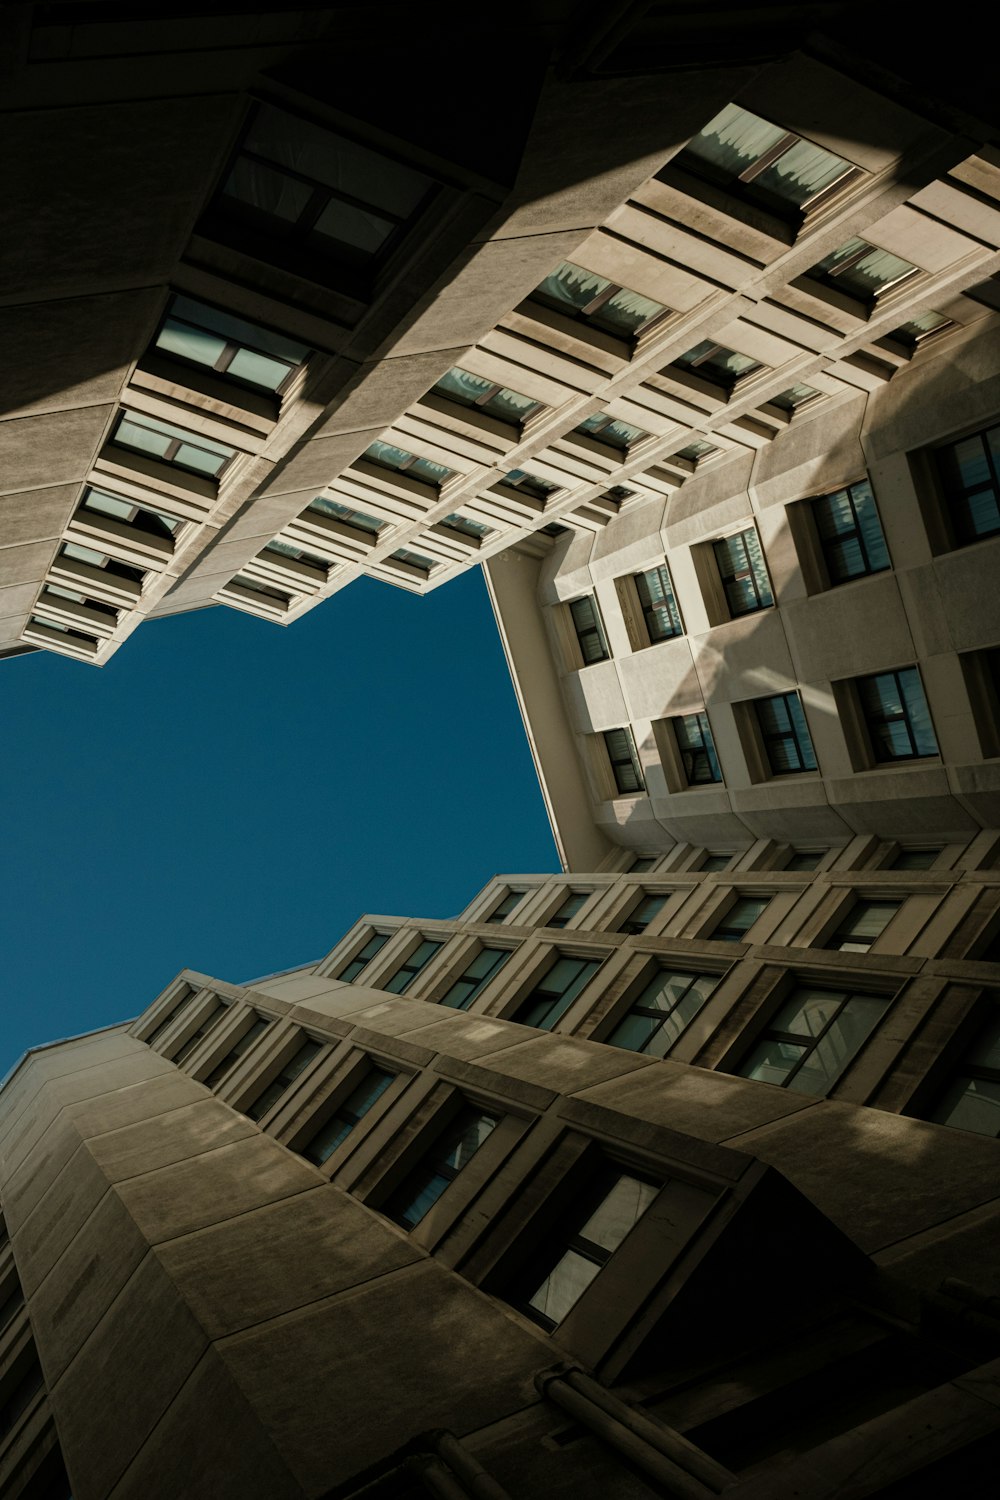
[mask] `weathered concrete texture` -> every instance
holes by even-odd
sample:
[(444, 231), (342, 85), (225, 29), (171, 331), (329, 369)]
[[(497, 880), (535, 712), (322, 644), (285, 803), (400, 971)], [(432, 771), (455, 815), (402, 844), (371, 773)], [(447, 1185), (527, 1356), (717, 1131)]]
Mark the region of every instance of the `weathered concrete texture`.
[(0, 422), (0, 471), (3, 490), (15, 493), (49, 485), (61, 485), (84, 478), (92, 463), (114, 408), (110, 405), (91, 405), (62, 411), (15, 418)]

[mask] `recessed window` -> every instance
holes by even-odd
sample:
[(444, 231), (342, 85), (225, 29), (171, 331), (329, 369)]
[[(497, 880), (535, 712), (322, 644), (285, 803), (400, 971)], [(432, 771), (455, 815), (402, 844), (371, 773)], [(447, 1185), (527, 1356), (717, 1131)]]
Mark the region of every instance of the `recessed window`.
[(67, 643), (76, 642), (92, 651), (96, 651), (100, 644), (98, 638), (59, 621), (33, 613), (28, 618), (28, 625), (57, 632), (67, 638)]
[[(179, 519), (141, 506), (132, 501), (89, 486), (84, 493), (79, 509), (83, 512), (107, 516), (145, 534), (172, 540), (179, 534), (185, 523)], [(67, 555), (78, 555), (87, 549), (75, 548), (73, 552), (68, 551), (71, 544), (67, 543)], [(80, 560), (93, 561), (90, 556)]]
[(833, 586), (888, 569), (891, 564), (874, 497), (869, 482), (865, 480), (833, 493), (819, 497), (812, 502), (811, 509), (830, 581)]
[(973, 715), (981, 753), (985, 759), (1000, 756), (1000, 648), (959, 653), (959, 662)]
[(184, 984), (180, 997), (168, 1011), (165, 1016), (147, 1036), (143, 1038), (145, 1044), (151, 1046), (182, 1013), (189, 1008), (197, 993), (194, 989)]
[(523, 1292), (510, 1298), (545, 1329), (554, 1329), (563, 1321), (660, 1192), (658, 1186), (608, 1165), (594, 1177), (588, 1188), (560, 1219), (558, 1232), (547, 1241), (543, 1264), (528, 1269), (522, 1278)]
[(258, 1121), (274, 1106), (291, 1087), (294, 1082), (322, 1049), (321, 1043), (308, 1038), (295, 1052), (276, 1077), (244, 1111), (249, 1118)]
[(664, 563), (633, 576), (645, 627), (650, 644), (683, 635), (683, 626), (668, 566)]
[(674, 369), (691, 372), (728, 393), (732, 392), (742, 380), (765, 367), (753, 357), (731, 350), (711, 340), (703, 340), (674, 360), (664, 373)]
[(618, 728), (603, 732), (603, 738), (616, 788), (619, 793), (626, 795), (642, 792), (646, 789), (630, 729)]
[(453, 471), (445, 466), (378, 439), (369, 446), (360, 457), (378, 466), (399, 473), (405, 473), (430, 485), (438, 487), (452, 475)]
[(65, 602), (78, 604), (102, 617), (110, 624), (116, 623), (121, 612), (113, 606), (90, 598), (83, 594), (54, 584), (46, 584), (39, 595), (38, 607), (48, 606), (53, 609), (65, 608)]
[(401, 562), (422, 573), (429, 574), (436, 565), (435, 560), (407, 549), (398, 549), (391, 554), (390, 560)]
[(663, 908), (666, 902), (666, 896), (642, 892), (638, 901), (633, 907), (629, 914), (620, 924), (617, 930), (623, 934), (636, 935), (643, 933), (653, 919)]
[(603, 413), (597, 413), (583, 420), (573, 431), (592, 438), (603, 444), (626, 453), (630, 447), (650, 435), (647, 432)]
[(384, 258), (407, 226), (427, 203), (435, 185), (429, 177), (414, 169), (300, 117), (264, 104), (257, 107), (210, 215), (209, 230), (216, 215), (223, 214), (242, 249), (247, 226), (272, 243), (279, 260), (293, 259), (287, 252), (309, 252), (316, 261), (329, 260), (353, 267), (365, 267)]
[(122, 412), (109, 440), (115, 445), (203, 477), (218, 479), (236, 452), (234, 448), (155, 418), (130, 412)]
[(738, 942), (743, 940), (749, 929), (753, 926), (769, 904), (771, 897), (738, 897), (729, 908), (722, 920), (708, 936), (713, 940)]
[(670, 721), (677, 744), (684, 776), (689, 786), (695, 786), (722, 782), (723, 778), (706, 712), (696, 713), (676, 717)]
[(957, 544), (965, 545), (1000, 533), (1000, 424), (937, 449), (934, 458), (941, 481), (949, 519)]
[(103, 553), (81, 545), (67, 542), (62, 544), (58, 555), (75, 561), (79, 561), (108, 573), (110, 577), (119, 577), (141, 584), (145, 580), (146, 574), (144, 570), (138, 567), (118, 561)]
[(456, 980), (441, 998), (439, 1003), (457, 1009), (467, 1009), (479, 995), (488, 983), (510, 957), (510, 950), (484, 947), (471, 961), (460, 977)]
[(452, 367), (432, 388), (435, 393), (465, 406), (479, 409), (503, 422), (518, 426), (542, 408), (543, 403), (458, 367)]
[(547, 1030), (552, 1030), (600, 966), (601, 961), (557, 955), (548, 970), (536, 983), (532, 991), (522, 1002), (512, 1019), (521, 1024)]
[(270, 1020), (256, 1016), (247, 1029), (220, 1060), (203, 1081), (207, 1088), (214, 1088), (229, 1072), (235, 1065), (241, 1056), (251, 1048), (271, 1024)]
[(827, 948), (850, 952), (868, 952), (874, 943), (879, 938), (902, 904), (901, 900), (858, 900), (853, 905), (844, 920), (823, 946)]
[(956, 326), (952, 320), (939, 313), (930, 310), (908, 320), (892, 330), (887, 336), (908, 349), (915, 352), (917, 348)]
[(494, 908), (486, 920), (491, 923), (503, 923), (522, 901), (527, 893), (523, 890), (510, 889)]
[(872, 245), (858, 237), (853, 237), (809, 269), (806, 274), (809, 278), (825, 284), (871, 307), (889, 291), (918, 275), (920, 269), (909, 261)]
[(563, 262), (531, 293), (531, 299), (621, 338), (631, 339), (646, 331), (667, 314), (665, 306), (572, 263)]
[(883, 763), (938, 755), (938, 747), (919, 673), (915, 666), (854, 679), (875, 761)]
[(751, 528), (713, 543), (713, 549), (729, 612), (734, 618), (771, 607), (774, 601), (756, 528)]
[(349, 983), (355, 979), (388, 941), (389, 934), (375, 932), (367, 941), (351, 961), (334, 977), (342, 982)]
[(839, 156), (734, 104), (727, 105), (671, 163), (724, 188), (728, 192), (796, 224), (860, 174), (859, 169)]
[(768, 398), (767, 404), (793, 414), (798, 410), (821, 397), (823, 393), (819, 390), (804, 383), (799, 383), (790, 387), (774, 396)]
[(592, 893), (588, 891), (571, 891), (565, 898), (555, 912), (546, 919), (545, 926), (561, 928), (566, 926), (569, 922), (586, 904)]
[(362, 1079), (341, 1102), (320, 1129), (299, 1148), (299, 1153), (320, 1166), (327, 1160), (374, 1105), (397, 1076), (380, 1068), (372, 1067), (366, 1071)]
[(943, 1091), (928, 1118), (934, 1121), (994, 1138), (1000, 1137), (1000, 1013), (983, 1027), (973, 1045), (962, 1059), (953, 1077)]
[(699, 872), (716, 872), (728, 869), (732, 861), (733, 855), (726, 853), (709, 853), (702, 861), (699, 867)]
[(292, 596), (273, 587), (264, 584), (253, 578), (243, 574), (237, 574), (232, 581), (232, 585), (259, 597), (260, 603), (283, 612), (288, 610), (292, 603)]
[(407, 959), (396, 971), (390, 979), (380, 987), (390, 993), (401, 994), (406, 990), (415, 978), (442, 946), (442, 942), (433, 940), (421, 940)]
[(501, 482), (509, 487), (517, 489), (535, 498), (545, 501), (560, 490), (560, 486), (538, 477), (520, 469), (516, 469), (506, 472)]
[(698, 439), (675, 451), (670, 457), (682, 460), (685, 464), (695, 468), (706, 459), (712, 455), (721, 452), (720, 448), (706, 440)]
[(658, 861), (659, 856), (640, 856), (633, 859), (629, 867), (628, 873), (643, 873), (652, 869)]
[(480, 522), (461, 515), (457, 513), (450, 513), (441, 520), (438, 524), (446, 529), (477, 541), (494, 534), (493, 529)]
[(823, 1095), (847, 1067), (884, 1014), (890, 1002), (886, 998), (803, 986), (795, 990), (736, 1070), (740, 1076), (776, 1084), (811, 1095)]
[(209, 1033), (222, 1017), (227, 1008), (222, 1002), (217, 1002), (200, 1023), (196, 1030), (191, 1033), (172, 1056), (172, 1060), (176, 1066), (180, 1066), (194, 1050), (201, 1040)]
[(231, 314), (182, 296), (174, 296), (154, 342), (154, 348), (175, 358), (207, 368), (235, 383), (277, 394), (287, 385), (292, 375), (303, 363), (309, 351), (306, 346)]
[(928, 869), (935, 863), (943, 850), (939, 847), (932, 848), (909, 848), (899, 850), (889, 866), (893, 870), (907, 871)]
[(799, 871), (810, 871), (815, 870), (827, 852), (826, 850), (807, 850), (793, 849), (784, 867), (786, 870)]
[(425, 1216), (488, 1138), (499, 1122), (497, 1117), (468, 1106), (460, 1113), (385, 1205), (386, 1214), (409, 1229), (415, 1227)]
[(570, 602), (569, 608), (576, 636), (585, 665), (609, 659), (610, 655), (603, 627), (594, 597), (590, 595)]
[(753, 701), (753, 705), (769, 769), (773, 775), (792, 774), (817, 770), (817, 762), (798, 692), (788, 692)]
[(605, 1039), (608, 1044), (657, 1057), (664, 1057), (685, 1029), (700, 1011), (719, 983), (719, 976), (660, 968), (649, 981), (631, 1005), (627, 1013)]
[(329, 571), (329, 563), (324, 559), (303, 549), (275, 538), (257, 555), (263, 560), (271, 559), (279, 564), (286, 559), (299, 562), (321, 573), (325, 578)]
[(384, 519), (366, 514), (327, 497), (320, 496), (315, 498), (307, 508), (306, 514), (312, 513), (330, 517), (374, 537), (387, 528), (389, 523)]

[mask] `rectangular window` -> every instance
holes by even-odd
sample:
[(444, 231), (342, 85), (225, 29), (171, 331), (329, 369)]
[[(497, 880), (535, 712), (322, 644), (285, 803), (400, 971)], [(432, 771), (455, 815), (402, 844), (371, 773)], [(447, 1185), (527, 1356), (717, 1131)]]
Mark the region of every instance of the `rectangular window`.
[(367, 1070), (363, 1078), (342, 1101), (325, 1123), (299, 1150), (301, 1154), (318, 1165), (324, 1164), (364, 1116), (374, 1105), (397, 1076), (375, 1066)]
[(891, 565), (874, 498), (869, 482), (865, 480), (838, 491), (818, 498), (812, 502), (811, 508), (830, 582), (835, 585), (888, 569)]
[(286, 560), (296, 561), (316, 571), (325, 580), (329, 572), (330, 564), (324, 559), (314, 554), (276, 538), (267, 544), (258, 555), (258, 559), (266, 563), (271, 562), (280, 565)]
[(742, 941), (748, 931), (756, 922), (770, 902), (771, 897), (739, 897), (731, 906), (720, 923), (709, 935), (712, 940), (735, 941)]
[(322, 1049), (320, 1042), (308, 1038), (296, 1051), (277, 1076), (244, 1111), (250, 1119), (258, 1121), (270, 1110), (287, 1091), (296, 1079)]
[(955, 323), (943, 315), (931, 310), (915, 316), (890, 331), (887, 337), (902, 345), (913, 354), (918, 348), (947, 331), (956, 327)]
[(227, 587), (248, 592), (255, 597), (252, 602), (285, 613), (292, 605), (292, 595), (260, 582), (246, 574), (236, 574)]
[(889, 868), (901, 871), (929, 869), (936, 861), (943, 850), (939, 847), (933, 848), (920, 848), (902, 849), (898, 851)]
[(666, 896), (641, 892), (639, 900), (626, 918), (618, 927), (618, 931), (630, 935), (636, 935), (645, 931), (651, 921), (662, 909), (666, 902)]
[(556, 911), (546, 920), (545, 926), (561, 928), (565, 926), (586, 904), (592, 893), (588, 891), (572, 891), (563, 901)]
[(798, 383), (767, 399), (767, 405), (775, 407), (792, 415), (799, 409), (821, 398), (823, 392), (804, 383)]
[(486, 920), (491, 923), (503, 923), (519, 904), (520, 904), (527, 892), (523, 890), (510, 889), (489, 915)]
[(671, 723), (679, 751), (684, 775), (689, 786), (717, 783), (721, 783), (723, 778), (706, 712), (698, 712), (671, 719)]
[(422, 940), (407, 959), (387, 982), (380, 986), (386, 991), (397, 994), (403, 993), (422, 969), (442, 946), (442, 941)]
[[(185, 523), (179, 519), (138, 505), (133, 501), (93, 487), (88, 486), (84, 491), (78, 512), (105, 516), (130, 527), (136, 532), (172, 542), (180, 533)], [(65, 550), (67, 555), (78, 556), (89, 549), (66, 544)]]
[(679, 356), (661, 373), (668, 374), (673, 369), (694, 373), (711, 384), (718, 387), (728, 396), (744, 379), (765, 367), (753, 357), (733, 351), (710, 340), (704, 340)]
[(287, 385), (292, 375), (303, 363), (309, 351), (307, 347), (229, 313), (178, 294), (172, 298), (167, 313), (154, 341), (154, 347), (171, 357), (209, 369), (234, 383), (277, 394)]
[(751, 527), (742, 532), (715, 542), (713, 548), (730, 615), (734, 618), (771, 607), (774, 601), (756, 528)]
[(666, 316), (668, 310), (663, 305), (572, 263), (563, 262), (531, 293), (531, 299), (615, 336), (630, 340), (647, 330)]
[(448, 514), (437, 524), (464, 537), (471, 538), (478, 542), (488, 536), (495, 534), (493, 529), (482, 523), (456, 513)]
[(510, 957), (510, 950), (484, 947), (469, 964), (462, 974), (443, 995), (439, 1003), (457, 1009), (468, 1009), (489, 982)]
[(1000, 424), (935, 450), (934, 457), (943, 489), (952, 531), (958, 545), (968, 544), (1000, 533)]
[(903, 903), (899, 900), (857, 900), (849, 912), (846, 918), (824, 945), (828, 948), (851, 952), (868, 952), (877, 938), (881, 935)]
[(731, 863), (733, 856), (727, 853), (708, 854), (703, 860), (699, 868), (699, 872), (719, 872), (727, 869)]
[(604, 1040), (611, 1045), (657, 1057), (664, 1057), (687, 1026), (698, 1014), (719, 983), (719, 976), (660, 968), (631, 1005), (627, 1013)]
[(605, 413), (597, 413), (586, 418), (578, 424), (574, 431), (627, 454), (629, 448), (649, 436), (648, 432), (616, 419)]
[(202, 1021), (199, 1026), (185, 1041), (171, 1059), (176, 1066), (180, 1066), (194, 1050), (203, 1037), (207, 1035), (221, 1018), (227, 1008), (223, 1003), (219, 1002)]
[(633, 576), (650, 644), (683, 635), (683, 627), (668, 567), (665, 563)]
[(330, 517), (375, 538), (390, 525), (386, 520), (366, 514), (327, 497), (320, 496), (315, 498), (307, 508), (306, 515), (310, 512)]
[(407, 1228), (413, 1228), (422, 1220), (487, 1139), (498, 1123), (497, 1117), (468, 1106), (461, 1112), (386, 1204), (384, 1212)]
[(801, 871), (811, 871), (817, 868), (827, 850), (805, 850), (793, 849), (784, 867), (786, 870)]
[(433, 559), (406, 549), (399, 549), (391, 554), (390, 559), (404, 563), (424, 574), (429, 574), (436, 565)]
[(383, 468), (399, 473), (404, 473), (434, 487), (440, 487), (454, 472), (450, 468), (378, 439), (366, 448), (361, 458)]
[(459, 367), (452, 367), (432, 388), (433, 392), (461, 405), (479, 409), (501, 421), (518, 427), (542, 408), (543, 403), (504, 387), (498, 383), (476, 375)]
[(544, 1328), (554, 1330), (567, 1316), (660, 1192), (659, 1186), (608, 1165), (597, 1174), (586, 1191), (561, 1219), (559, 1233), (547, 1245), (543, 1265), (529, 1268), (522, 1280), (523, 1292), (511, 1299)]
[(119, 417), (110, 439), (113, 444), (203, 477), (218, 479), (236, 452), (234, 448), (151, 416), (125, 411)]
[(552, 1030), (600, 966), (601, 960), (580, 959), (559, 954), (511, 1018), (521, 1024), (547, 1030)]
[(642, 873), (647, 872), (653, 868), (658, 861), (658, 856), (640, 856), (633, 859), (629, 867), (628, 873)]
[(107, 572), (109, 579), (120, 578), (142, 585), (146, 577), (146, 572), (141, 568), (121, 562), (93, 549), (74, 543), (64, 543), (59, 549), (58, 556), (74, 561), (82, 562), (89, 566)]
[(853, 1059), (887, 1009), (889, 1002), (886, 998), (802, 986), (794, 991), (735, 1072), (745, 1077), (776, 1084), (811, 1095), (823, 1095)]
[(544, 503), (552, 496), (560, 491), (560, 486), (520, 469), (516, 469), (506, 472), (501, 482), (507, 486), (518, 490)]
[(334, 977), (342, 982), (350, 983), (363, 971), (373, 957), (378, 953), (388, 940), (390, 934), (374, 933), (351, 961)]
[(569, 608), (577, 639), (585, 665), (609, 659), (610, 654), (595, 599), (591, 594), (571, 602)]
[(619, 728), (604, 732), (603, 737), (616, 787), (618, 792), (624, 795), (642, 792), (646, 789), (630, 729)]
[(875, 760), (882, 763), (938, 755), (938, 748), (918, 669), (911, 667), (860, 678), (855, 681)]
[(257, 1016), (244, 1034), (238, 1039), (202, 1082), (208, 1088), (212, 1089), (223, 1080), (242, 1055), (250, 1049), (271, 1023), (266, 1019)]
[(995, 1138), (1000, 1137), (1000, 1014), (984, 1025), (974, 1044), (963, 1058), (954, 1076), (942, 1093), (928, 1118), (934, 1121)]
[(773, 775), (791, 774), (817, 770), (817, 762), (798, 692), (789, 692), (754, 701), (753, 706), (770, 770)]
[(853, 237), (817, 263), (806, 272), (807, 277), (828, 285), (872, 308), (881, 296), (919, 274), (918, 266), (857, 237)]
[(151, 1045), (185, 1010), (189, 1008), (197, 993), (191, 986), (184, 986), (186, 991), (168, 1012), (151, 1033), (143, 1039), (147, 1045)]

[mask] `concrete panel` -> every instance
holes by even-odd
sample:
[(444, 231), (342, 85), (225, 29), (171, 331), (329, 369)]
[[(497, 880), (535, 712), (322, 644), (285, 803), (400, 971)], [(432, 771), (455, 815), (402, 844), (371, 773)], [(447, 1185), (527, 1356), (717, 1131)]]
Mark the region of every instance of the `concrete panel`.
[(873, 672), (912, 661), (916, 654), (895, 576), (888, 573), (854, 582), (785, 606), (783, 612), (789, 645), (799, 678), (810, 683)]
[(31, 491), (0, 496), (0, 546), (7, 547), (39, 540), (46, 540), (61, 536), (73, 512), (80, 492), (79, 484), (69, 485), (55, 485)]
[(59, 485), (82, 480), (90, 467), (101, 443), (106, 425), (114, 408), (110, 405), (96, 405), (27, 417), (13, 418), (0, 422), (0, 483), (5, 492), (14, 493), (47, 485)]
[(461, 365), (463, 356), (469, 352), (469, 344), (459, 344), (454, 347), (372, 361), (358, 367), (350, 385), (330, 403), (325, 414), (312, 430), (312, 436), (321, 438), (341, 433), (360, 431), (391, 424), (415, 401), (425, 394), (451, 365)]
[(26, 1294), (30, 1296), (47, 1275), (109, 1189), (107, 1182), (85, 1147), (81, 1146), (71, 1157), (24, 1222), (14, 1227), (13, 1242), (18, 1273)]
[(695, 667), (708, 704), (735, 701), (791, 689), (795, 686), (795, 673), (784, 632), (782, 614), (772, 609), (733, 620), (717, 627), (706, 635), (693, 638), (691, 644)]
[(38, 588), (56, 551), (56, 540), (13, 547), (0, 547), (0, 585), (17, 585), (33, 583)]
[(660, 643), (621, 659), (618, 664), (622, 685), (633, 719), (659, 719), (700, 710), (704, 703), (703, 691), (694, 666), (690, 638), (679, 638)]
[(993, 645), (1000, 637), (1000, 591), (995, 586), (1000, 570), (1000, 538), (993, 538), (936, 558), (932, 566), (912, 570), (901, 575), (900, 582), (920, 654), (981, 649)]
[(0, 589), (0, 620), (22, 619), (31, 607), (38, 592), (38, 585), (35, 581), (6, 588)]
[(158, 1170), (173, 1163), (189, 1161), (203, 1152), (216, 1150), (249, 1136), (257, 1136), (258, 1130), (254, 1123), (230, 1109), (214, 1098), (204, 1098), (196, 1102), (184, 1105), (165, 1115), (93, 1137), (88, 1144), (91, 1154), (109, 1182), (118, 1182)]
[(901, 1276), (909, 1283), (929, 1292), (937, 1292), (944, 1277), (955, 1275), (956, 1267), (961, 1267), (960, 1275), (986, 1297), (1000, 1296), (1000, 1259), (997, 1255), (997, 1246), (1000, 1241), (1000, 1200), (992, 1202), (890, 1247), (875, 1257), (878, 1265)]
[[(327, 1185), (176, 1240), (156, 1252), (165, 1270), (212, 1339), (224, 1337), (345, 1291), (423, 1258), (420, 1252), (339, 1189)], [(258, 1253), (261, 1246), (267, 1245), (267, 1256)]]
[[(261, 488), (260, 494), (265, 497), (295, 494), (304, 489), (311, 490), (310, 499), (321, 491), (377, 437), (382, 424), (366, 432), (354, 431), (325, 438), (311, 439), (299, 445), (293, 453), (277, 465), (271, 477)], [(259, 501), (255, 501), (253, 508), (257, 508)]]
[(574, 1094), (614, 1078), (630, 1075), (653, 1065), (653, 1060), (614, 1048), (596, 1048), (591, 1043), (551, 1034), (536, 1034), (519, 1045), (485, 1055), (478, 1060), (483, 1066), (500, 1075), (518, 1079), (560, 1092)]

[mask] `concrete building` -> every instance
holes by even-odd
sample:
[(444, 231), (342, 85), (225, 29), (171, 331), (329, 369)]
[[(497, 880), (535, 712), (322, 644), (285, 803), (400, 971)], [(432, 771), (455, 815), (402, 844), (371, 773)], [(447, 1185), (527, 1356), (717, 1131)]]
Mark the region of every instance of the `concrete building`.
[(1000, 840), (982, 837), (916, 862), (885, 842), (861, 837), (814, 869), (787, 847), (763, 846), (723, 870), (690, 845), (638, 871), (494, 880), (455, 921), (365, 916), (320, 963), (239, 986), (184, 970), (134, 1023), (29, 1053), (0, 1092), (0, 1190), (7, 1240), (0, 1254), (0, 1495), (35, 1500), (212, 1497), (554, 1496), (915, 1499), (978, 1490), (1000, 1455), (998, 1230), (1000, 1202), (997, 946), (1000, 927)]

